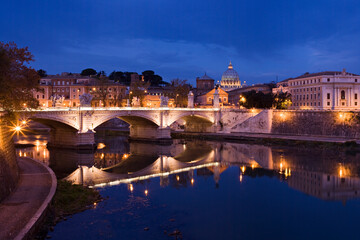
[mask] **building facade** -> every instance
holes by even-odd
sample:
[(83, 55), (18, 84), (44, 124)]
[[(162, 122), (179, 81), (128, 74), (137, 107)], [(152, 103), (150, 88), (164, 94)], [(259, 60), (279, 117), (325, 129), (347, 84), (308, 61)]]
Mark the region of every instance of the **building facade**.
[(201, 95), (210, 91), (213, 89), (214, 89), (214, 84), (215, 80), (212, 78), (206, 75), (206, 73), (205, 72), (204, 76), (196, 78), (196, 95)]
[[(201, 95), (196, 98), (196, 103), (201, 106), (207, 106), (205, 105), (211, 106), (213, 105), (215, 89), (214, 87), (213, 89), (205, 94)], [(222, 89), (220, 88), (218, 88), (219, 100), (219, 102), (221, 106), (229, 104), (228, 103), (228, 93)]]
[(360, 105), (359, 101), (360, 93), (360, 76), (355, 74), (349, 73), (344, 69), (342, 72), (338, 71), (332, 71), (313, 73), (312, 74), (306, 73), (305, 74), (295, 78), (289, 79), (287, 88), (292, 97), (292, 109), (308, 109), (331, 110), (358, 110)]
[(39, 86), (40, 91), (33, 92), (33, 95), (39, 102), (40, 107), (52, 107), (53, 103), (51, 97), (56, 95), (62, 97), (63, 97), (62, 106), (65, 107), (76, 107), (80, 105), (80, 96), (85, 93), (90, 93), (93, 97), (92, 102), (92, 106), (96, 107), (107, 106), (119, 106), (123, 105), (123, 101), (126, 97), (126, 88), (124, 85), (110, 81), (100, 81), (97, 79), (87, 76), (82, 76), (79, 74), (62, 73), (61, 75), (51, 75), (41, 78)]

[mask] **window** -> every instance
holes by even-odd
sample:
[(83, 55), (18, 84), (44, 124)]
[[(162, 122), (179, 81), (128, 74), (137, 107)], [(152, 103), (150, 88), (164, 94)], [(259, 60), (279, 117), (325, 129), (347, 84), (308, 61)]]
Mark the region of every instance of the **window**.
[(357, 99), (357, 94), (356, 92), (354, 98)]
[(327, 82), (330, 82), (330, 78), (329, 79), (328, 77)]
[(45, 95), (42, 95), (42, 98), (45, 99)]
[(357, 82), (357, 79), (355, 79), (355, 82)]
[(224, 102), (228, 101), (227, 100), (225, 96), (224, 98)]
[(341, 99), (345, 99), (345, 91), (343, 89), (341, 92)]
[(321, 105), (319, 101), (318, 104), (319, 107)]
[(330, 106), (330, 102), (327, 102), (327, 105)]
[(355, 102), (355, 106), (357, 106), (357, 102)]
[(39, 99), (39, 95), (37, 95), (37, 99)]
[(330, 99), (330, 93), (327, 93), (327, 99)]
[(212, 101), (211, 97), (209, 97), (208, 100), (209, 102)]

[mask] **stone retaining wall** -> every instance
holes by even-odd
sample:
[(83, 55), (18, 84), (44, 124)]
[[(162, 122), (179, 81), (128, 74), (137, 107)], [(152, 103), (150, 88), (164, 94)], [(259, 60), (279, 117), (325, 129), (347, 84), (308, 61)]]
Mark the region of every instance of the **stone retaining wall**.
[(0, 201), (2, 201), (16, 186), (18, 180), (19, 174), (16, 158), (14, 145), (12, 139), (12, 135), (7, 126), (0, 120)]
[(315, 111), (295, 110), (291, 111), (283, 110), (273, 110), (272, 119), (272, 124), (271, 133), (278, 134), (301, 135), (311, 135), (334, 136), (356, 138), (360, 138), (360, 113), (356, 112), (327, 111)]

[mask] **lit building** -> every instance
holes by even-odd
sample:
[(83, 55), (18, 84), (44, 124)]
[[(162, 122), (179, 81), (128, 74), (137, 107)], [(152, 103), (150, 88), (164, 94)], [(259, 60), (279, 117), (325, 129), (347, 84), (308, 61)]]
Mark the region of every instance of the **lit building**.
[(87, 76), (82, 76), (79, 74), (62, 73), (61, 75), (51, 75), (41, 78), (39, 86), (40, 90), (32, 93), (39, 102), (40, 107), (52, 107), (52, 102), (51, 97), (56, 95), (64, 97), (62, 104), (65, 107), (75, 107), (80, 105), (80, 94), (89, 93), (93, 96), (92, 105), (96, 107), (101, 106), (121, 106), (124, 98), (126, 98), (126, 88), (124, 85), (110, 81), (101, 83), (94, 78)]
[(288, 90), (292, 97), (292, 109), (308, 109), (331, 110), (355, 110), (359, 109), (360, 83), (359, 84), (360, 76), (355, 74), (349, 73), (348, 74), (345, 69), (341, 72), (337, 71), (330, 71), (314, 73), (307, 73), (295, 78), (288, 79)]
[(289, 91), (288, 86), (289, 79), (285, 79), (287, 80), (284, 80), (280, 82), (276, 83), (276, 88), (273, 88), (272, 91), (273, 94), (285, 93)]
[(241, 88), (241, 82), (240, 82), (238, 73), (234, 70), (230, 60), (230, 62), (228, 68), (223, 74), (221, 80), (220, 84), (221, 88), (225, 90), (226, 91), (230, 91), (239, 88)]
[[(214, 87), (213, 89), (205, 94), (198, 96), (197, 95), (196, 102), (197, 104), (202, 106), (209, 105), (213, 105), (215, 89)], [(228, 93), (219, 87), (218, 89), (219, 99), (220, 105), (227, 105), (228, 103)]]
[(197, 95), (201, 95), (210, 91), (214, 88), (214, 84), (215, 80), (212, 78), (206, 75), (206, 73), (205, 72), (204, 76), (196, 78), (196, 93)]

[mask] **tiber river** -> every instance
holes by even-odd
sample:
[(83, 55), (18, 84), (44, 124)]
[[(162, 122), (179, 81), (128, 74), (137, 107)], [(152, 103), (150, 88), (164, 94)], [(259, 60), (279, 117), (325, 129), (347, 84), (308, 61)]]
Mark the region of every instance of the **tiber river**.
[(58, 176), (75, 182), (97, 188), (105, 199), (90, 209), (72, 216), (56, 225), (54, 231), (49, 233), (52, 239), (219, 239), (359, 239), (360, 199), (360, 157), (358, 153), (306, 147), (273, 147), (235, 143), (177, 140), (170, 146), (128, 142), (126, 137), (97, 137), (98, 149), (95, 153), (77, 153), (73, 151), (55, 150), (48, 151), (45, 146), (47, 139), (36, 135), (32, 141), (37, 147), (17, 150), (18, 155), (32, 157), (48, 164)]

